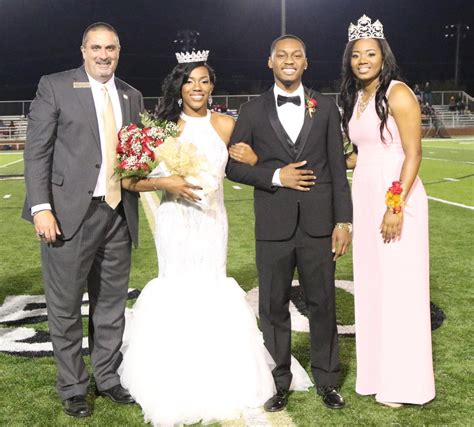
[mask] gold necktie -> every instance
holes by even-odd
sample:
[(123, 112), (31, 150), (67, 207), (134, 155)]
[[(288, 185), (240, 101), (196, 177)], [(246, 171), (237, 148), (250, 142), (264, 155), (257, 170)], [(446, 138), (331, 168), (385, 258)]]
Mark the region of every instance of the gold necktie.
[(111, 208), (115, 209), (121, 200), (121, 182), (114, 174), (114, 170), (118, 163), (117, 160), (117, 152), (118, 136), (113, 108), (111, 100), (107, 90), (106, 86), (103, 86), (104, 100), (103, 119), (105, 142), (105, 159), (106, 187), (105, 201)]

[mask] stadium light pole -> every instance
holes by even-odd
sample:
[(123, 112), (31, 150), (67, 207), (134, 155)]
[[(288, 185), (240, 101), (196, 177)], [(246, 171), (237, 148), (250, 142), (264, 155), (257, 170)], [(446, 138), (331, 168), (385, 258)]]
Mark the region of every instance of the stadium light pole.
[(286, 0), (281, 0), (281, 34), (282, 36), (286, 34)]
[(452, 38), (456, 37), (455, 62), (455, 71), (454, 76), (455, 86), (459, 85), (458, 84), (459, 68), (459, 58), (460, 44), (461, 38), (466, 38), (467, 32), (470, 28), (469, 26), (461, 23), (446, 25), (444, 30), (448, 31), (445, 34), (445, 38)]

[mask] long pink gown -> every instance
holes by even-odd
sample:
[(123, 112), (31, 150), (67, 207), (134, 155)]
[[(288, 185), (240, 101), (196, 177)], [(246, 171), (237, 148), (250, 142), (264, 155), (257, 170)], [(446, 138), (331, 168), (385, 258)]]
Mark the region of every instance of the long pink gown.
[[(407, 198), (404, 209), (402, 234), (400, 240), (384, 245), (379, 229), (385, 210), (385, 194), (392, 181), (399, 180), (404, 155), (399, 132), (393, 117), (389, 116), (387, 126), (390, 133), (385, 131), (385, 143), (380, 138), (380, 120), (377, 115), (374, 98), (357, 120), (355, 111), (349, 124), (350, 139), (358, 148), (357, 166), (354, 172), (352, 189), (354, 210), (353, 260), (354, 268), (357, 371), (356, 392), (362, 395), (375, 395), (377, 401), (416, 404), (423, 404), (435, 398), (435, 391), (432, 358), (429, 295), (429, 266), (428, 211), (427, 197), (421, 180), (417, 177)], [(389, 90), (399, 81), (392, 81)]]

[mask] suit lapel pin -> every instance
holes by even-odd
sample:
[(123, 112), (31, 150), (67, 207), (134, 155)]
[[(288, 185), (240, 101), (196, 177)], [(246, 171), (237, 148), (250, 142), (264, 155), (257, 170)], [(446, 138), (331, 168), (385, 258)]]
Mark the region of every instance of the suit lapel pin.
[(128, 100), (128, 96), (125, 94), (123, 94), (123, 98)]
[(90, 82), (73, 82), (73, 88), (76, 89), (89, 88), (91, 87)]

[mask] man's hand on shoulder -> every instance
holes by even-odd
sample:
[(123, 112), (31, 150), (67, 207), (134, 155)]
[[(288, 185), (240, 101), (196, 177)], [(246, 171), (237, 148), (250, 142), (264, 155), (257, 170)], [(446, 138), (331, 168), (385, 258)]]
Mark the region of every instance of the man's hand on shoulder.
[(309, 191), (311, 186), (315, 185), (316, 176), (312, 170), (303, 169), (299, 169), (307, 164), (307, 160), (295, 163), (291, 163), (281, 168), (279, 177), (283, 187), (289, 188), (300, 191)]

